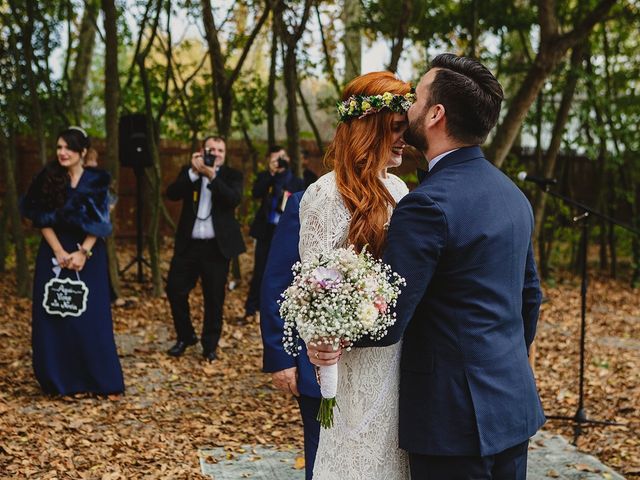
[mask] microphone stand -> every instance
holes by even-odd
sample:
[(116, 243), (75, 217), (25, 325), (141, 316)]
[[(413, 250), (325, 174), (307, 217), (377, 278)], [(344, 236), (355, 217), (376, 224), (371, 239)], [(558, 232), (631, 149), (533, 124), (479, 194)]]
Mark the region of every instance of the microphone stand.
[(586, 334), (586, 309), (588, 284), (587, 279), (587, 262), (589, 223), (591, 217), (601, 218), (640, 236), (640, 231), (632, 227), (559, 193), (550, 190), (550, 184), (535, 183), (546, 193), (553, 196), (578, 209), (581, 213), (573, 218), (573, 223), (581, 223), (581, 248), (580, 252), (581, 264), (581, 312), (580, 335), (579, 394), (577, 410), (573, 416), (555, 415), (546, 416), (548, 419), (559, 420), (568, 420), (573, 422), (573, 445), (577, 445), (577, 440), (583, 431), (583, 427), (590, 424), (608, 426), (622, 424), (611, 421), (590, 419), (585, 412), (584, 403), (585, 340)]

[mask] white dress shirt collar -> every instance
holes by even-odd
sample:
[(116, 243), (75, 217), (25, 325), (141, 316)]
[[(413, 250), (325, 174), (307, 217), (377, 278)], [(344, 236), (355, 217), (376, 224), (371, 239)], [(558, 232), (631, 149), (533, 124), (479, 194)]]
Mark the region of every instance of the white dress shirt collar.
[(447, 155), (459, 149), (460, 148), (456, 148), (445, 152), (438, 155), (428, 162), (428, 166), (430, 172), (436, 164), (443, 158)]

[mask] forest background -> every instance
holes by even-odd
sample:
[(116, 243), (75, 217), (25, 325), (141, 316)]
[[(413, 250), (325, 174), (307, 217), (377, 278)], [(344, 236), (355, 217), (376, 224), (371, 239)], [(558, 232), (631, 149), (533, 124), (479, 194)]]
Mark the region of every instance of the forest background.
[[(63, 1), (1, 0), (0, 5), (0, 157), (4, 173), (0, 238), (0, 270), (15, 264), (19, 295), (29, 295), (28, 234), (18, 213), (17, 201), (34, 169), (52, 158), (56, 132), (72, 123), (85, 126), (93, 138), (105, 139), (100, 164), (111, 172), (116, 196), (120, 184), (118, 120), (121, 115), (138, 112), (146, 115), (148, 144), (153, 163), (145, 172), (145, 228), (155, 294), (163, 292), (159, 256), (165, 226), (173, 223), (162, 197), (169, 177), (161, 160), (166, 141), (181, 141), (185, 153), (173, 163), (185, 163), (202, 136), (212, 131), (228, 138), (238, 152), (231, 163), (245, 170), (247, 191), (269, 145), (284, 143), (297, 169), (303, 143), (319, 159), (335, 127), (335, 104), (345, 83), (362, 71), (362, 50), (369, 50), (367, 67), (394, 71), (415, 84), (435, 53), (449, 51), (477, 58), (493, 70), (507, 92), (500, 123), (485, 147), (487, 157), (511, 176), (521, 170), (560, 180), (558, 190), (634, 227), (639, 228), (640, 174), (640, 142), (639, 41), (640, 7), (634, 1), (514, 0), (389, 0), (283, 1), (71, 0)], [(542, 276), (552, 279), (554, 268), (577, 267), (579, 230), (570, 222), (573, 210), (526, 185), (536, 216), (536, 241)], [(590, 230), (600, 269), (616, 277), (622, 267), (633, 285), (640, 283), (640, 240), (619, 227), (597, 219)], [(114, 285), (119, 292), (116, 256), (111, 254)], [(123, 209), (117, 209), (114, 220), (117, 229)], [(251, 205), (242, 209), (249, 218)]]

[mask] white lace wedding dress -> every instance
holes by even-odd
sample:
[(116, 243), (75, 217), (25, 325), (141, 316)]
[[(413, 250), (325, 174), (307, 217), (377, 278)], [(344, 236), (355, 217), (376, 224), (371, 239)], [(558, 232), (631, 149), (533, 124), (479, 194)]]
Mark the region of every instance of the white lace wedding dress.
[[(356, 348), (344, 353), (338, 364), (338, 385), (336, 399), (338, 407), (334, 409), (334, 426), (329, 429), (321, 429), (319, 445), (315, 462), (313, 480), (409, 480), (408, 457), (404, 451), (398, 448), (398, 414), (400, 343), (388, 347)], [(334, 172), (329, 172), (309, 187), (302, 198), (300, 206), (300, 256), (303, 261), (320, 252), (346, 246), (348, 230), (351, 218), (337, 189)], [(394, 175), (389, 175), (382, 181), (397, 202), (409, 191), (404, 182)]]

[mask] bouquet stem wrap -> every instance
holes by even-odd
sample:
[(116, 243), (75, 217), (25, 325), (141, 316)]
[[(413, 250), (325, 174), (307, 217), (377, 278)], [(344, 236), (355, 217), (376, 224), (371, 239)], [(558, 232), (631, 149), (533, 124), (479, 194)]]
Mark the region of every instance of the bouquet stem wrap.
[(327, 366), (319, 366), (320, 388), (322, 397), (318, 413), (317, 418), (323, 428), (331, 428), (333, 425), (333, 408), (337, 405), (336, 400), (338, 377), (338, 364)]

